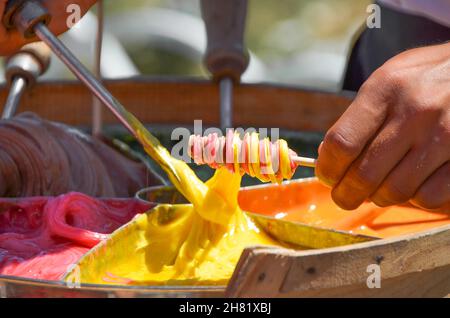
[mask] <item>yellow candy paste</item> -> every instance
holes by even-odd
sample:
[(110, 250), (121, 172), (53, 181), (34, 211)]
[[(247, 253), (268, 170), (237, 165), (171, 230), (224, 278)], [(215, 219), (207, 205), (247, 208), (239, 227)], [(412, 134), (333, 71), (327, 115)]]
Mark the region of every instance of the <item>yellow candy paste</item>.
[(224, 285), (229, 280), (244, 248), (255, 245), (283, 246), (259, 229), (248, 216), (241, 211), (237, 202), (241, 179), (239, 174), (231, 173), (225, 168), (219, 169), (209, 181), (204, 184), (185, 163), (172, 157), (147, 130), (141, 129), (139, 139), (146, 145), (145, 149), (164, 168), (172, 182), (191, 204), (175, 205), (161, 205), (152, 211), (138, 217), (128, 230), (123, 229), (113, 236), (113, 241), (102, 250), (105, 255), (93, 253), (80, 261), (81, 281), (87, 283), (94, 283), (148, 285)]

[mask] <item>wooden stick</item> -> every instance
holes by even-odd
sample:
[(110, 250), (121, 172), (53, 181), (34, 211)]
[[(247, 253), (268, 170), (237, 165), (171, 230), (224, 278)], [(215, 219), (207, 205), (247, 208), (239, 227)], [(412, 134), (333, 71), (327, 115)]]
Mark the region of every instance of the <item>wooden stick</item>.
[(297, 165), (302, 166), (315, 168), (317, 159), (303, 157), (295, 156), (291, 157), (291, 158)]

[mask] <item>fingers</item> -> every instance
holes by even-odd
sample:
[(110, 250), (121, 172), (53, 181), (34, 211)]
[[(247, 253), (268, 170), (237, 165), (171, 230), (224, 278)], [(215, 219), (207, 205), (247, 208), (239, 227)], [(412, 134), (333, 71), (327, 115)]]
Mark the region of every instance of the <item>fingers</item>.
[(337, 185), (353, 161), (357, 158), (385, 121), (387, 108), (383, 103), (374, 103), (372, 87), (367, 87), (362, 88), (356, 99), (342, 116), (328, 132), (325, 137), (319, 151), (319, 155), (316, 170), (316, 174), (321, 181), (330, 186)]
[[(450, 156), (450, 140), (447, 136), (446, 130), (447, 124), (443, 120), (441, 125), (434, 125), (434, 129), (425, 129), (419, 134), (413, 133), (420, 123), (426, 127), (433, 127), (434, 121), (421, 115), (421, 120), (406, 120), (396, 116), (387, 122), (370, 144), (351, 165), (341, 180), (332, 191), (332, 197), (339, 206), (345, 209), (353, 210), (370, 197), (373, 202), (380, 206), (388, 206), (406, 202), (411, 199), (425, 180), (447, 161)], [(415, 146), (414, 143), (420, 144)]]
[(433, 173), (422, 185), (415, 195), (411, 202), (415, 205), (427, 209), (438, 209), (443, 212), (450, 213), (450, 161), (448, 161)]
[(333, 200), (342, 208), (349, 210), (356, 209), (376, 190), (386, 177), (402, 159), (409, 150), (411, 143), (411, 138), (399, 121), (395, 122), (391, 121), (383, 127), (377, 136), (355, 161), (351, 165), (341, 180), (332, 191)]
[[(391, 60), (374, 72), (363, 86), (354, 102), (344, 114), (328, 132), (319, 150), (316, 174), (322, 181), (332, 187), (332, 196), (336, 203), (345, 209), (356, 209), (364, 200), (371, 198), (377, 205), (386, 206), (406, 202), (416, 195), (418, 204), (435, 206), (448, 198), (448, 185), (444, 182), (446, 172), (449, 180), (448, 170), (433, 178), (438, 178), (425, 188), (424, 183), (445, 163), (450, 159), (450, 120), (448, 86), (448, 46), (433, 47), (432, 51), (446, 49), (447, 53), (438, 58), (427, 50), (417, 50)], [(433, 187), (441, 186), (434, 196), (421, 188), (427, 189)]]
[[(450, 141), (441, 139), (427, 138), (421, 146), (413, 147), (410, 151), (388, 176), (377, 190), (371, 197), (372, 201), (379, 206), (387, 206), (406, 202), (411, 199), (427, 178), (431, 175), (445, 163), (450, 156)], [(448, 177), (450, 179), (450, 174)]]

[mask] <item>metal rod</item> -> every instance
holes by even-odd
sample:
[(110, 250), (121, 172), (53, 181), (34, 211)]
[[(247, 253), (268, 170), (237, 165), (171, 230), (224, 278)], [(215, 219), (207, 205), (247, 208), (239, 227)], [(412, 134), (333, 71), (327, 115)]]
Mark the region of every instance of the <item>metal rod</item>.
[[(104, 15), (104, 11), (103, 0), (99, 0), (97, 6), (97, 29), (95, 49), (95, 55), (94, 72), (98, 80), (101, 82), (102, 75), (101, 74), (101, 61), (102, 51), (103, 35)], [(93, 96), (92, 113), (92, 134), (95, 136), (101, 136), (102, 132), (103, 121), (101, 101), (97, 97)]]
[(5, 105), (2, 116), (3, 119), (8, 119), (14, 116), (18, 107), (18, 105), (25, 90), (27, 85), (26, 81), (23, 77), (17, 76), (12, 82), (7, 99)]
[(44, 23), (37, 23), (34, 27), (34, 31), (39, 38), (46, 43), (65, 65), (72, 71), (75, 76), (87, 86), (113, 113), (126, 128), (136, 137), (138, 137), (137, 133), (130, 124), (126, 117), (128, 113), (126, 110), (111, 94), (89, 71), (71, 52), (57, 37), (53, 35)]
[(232, 120), (233, 116), (233, 81), (230, 77), (225, 77), (221, 79), (219, 84), (220, 88), (220, 121), (221, 129), (224, 130), (227, 128), (231, 128), (233, 124)]

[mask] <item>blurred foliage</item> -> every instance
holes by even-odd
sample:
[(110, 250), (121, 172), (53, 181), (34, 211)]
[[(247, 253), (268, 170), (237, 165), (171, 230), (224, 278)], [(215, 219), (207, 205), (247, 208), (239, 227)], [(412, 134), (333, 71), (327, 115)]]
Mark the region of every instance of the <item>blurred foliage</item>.
[(170, 75), (175, 75), (182, 76), (187, 74), (192, 75), (203, 75), (204, 73), (202, 66), (192, 62), (193, 61), (182, 55), (156, 48), (151, 47), (148, 45), (143, 45), (141, 46), (136, 46), (127, 48), (127, 52), (130, 56), (138, 69), (147, 74)]
[[(314, 40), (323, 40), (335, 38), (341, 38), (354, 23), (361, 23), (366, 16), (366, 7), (372, 1), (366, 0), (285, 0), (281, 2), (270, 0), (250, 0), (250, 4), (248, 16), (248, 29), (246, 34), (249, 47), (257, 53), (261, 54), (265, 51), (277, 50), (282, 42), (269, 40), (274, 40), (274, 30), (279, 40), (290, 42), (290, 47), (294, 50), (300, 50), (305, 48)], [(297, 40), (301, 33), (307, 33), (308, 37), (308, 42), (302, 42)]]
[[(285, 0), (281, 1), (271, 0), (249, 0), (248, 20), (247, 24), (246, 37), (247, 46), (265, 62), (269, 64), (275, 59), (281, 59), (297, 53), (306, 50), (318, 41), (338, 40), (350, 43), (349, 30), (353, 30), (355, 24), (359, 24), (366, 18), (366, 8), (371, 0)], [(203, 74), (201, 66), (180, 55), (142, 45), (127, 49), (138, 67), (143, 74), (199, 75)], [(156, 7), (177, 10), (199, 17), (200, 13), (199, 0), (134, 0), (120, 1), (104, 0), (107, 15), (145, 7)]]

